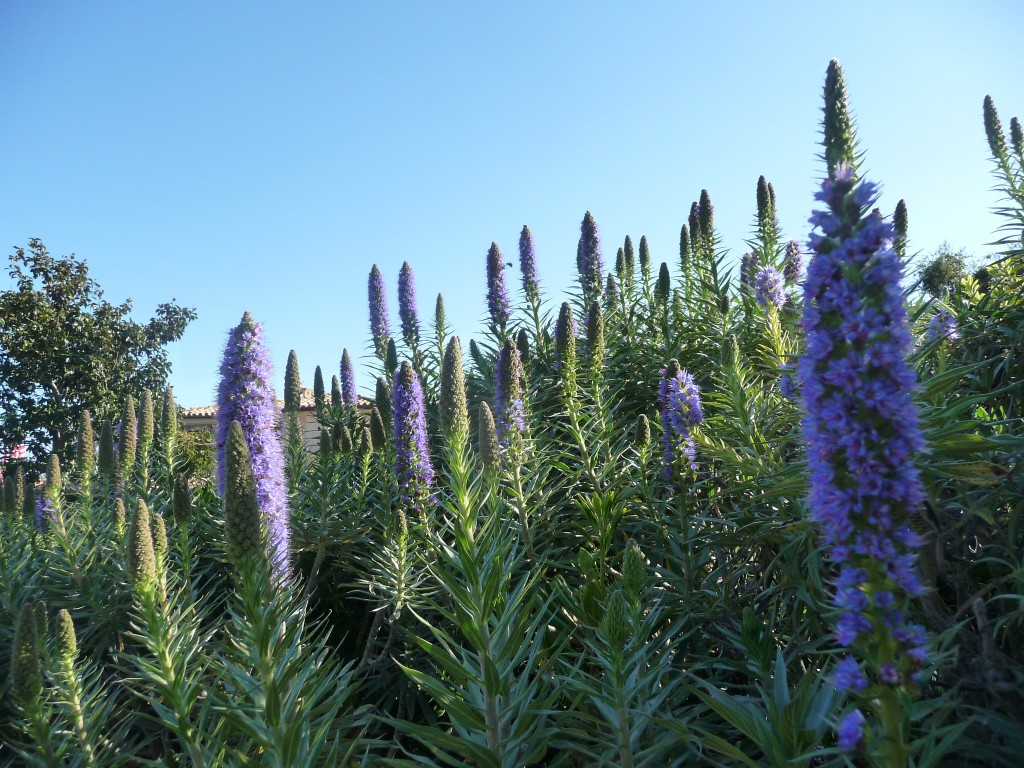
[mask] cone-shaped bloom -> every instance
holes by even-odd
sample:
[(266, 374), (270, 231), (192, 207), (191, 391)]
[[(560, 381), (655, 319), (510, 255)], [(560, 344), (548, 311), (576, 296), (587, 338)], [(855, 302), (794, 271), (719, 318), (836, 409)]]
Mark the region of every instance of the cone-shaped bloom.
[(479, 449), (482, 463), (487, 471), (496, 471), (500, 465), (500, 451), (496, 425), (491, 410), (486, 401), (481, 401), (480, 406), (479, 431)]
[(253, 464), (242, 425), (235, 419), (229, 426), (225, 451), (225, 467), (224, 510), (226, 543), (229, 560), (240, 569), (247, 559), (259, 555), (262, 550), (263, 535), (261, 525), (261, 514), (257, 497), (257, 485), (252, 468)]
[(524, 225), (521, 231), (519, 243), (519, 254), (523, 288), (525, 296), (531, 303), (536, 304), (540, 302), (540, 292), (534, 245), (532, 235), (528, 227)]
[(397, 348), (394, 339), (388, 339), (386, 347), (385, 358), (385, 369), (389, 376), (393, 376), (397, 372), (398, 366), (398, 359)]
[(431, 490), (434, 474), (429, 453), (423, 392), (416, 372), (408, 361), (404, 361), (396, 379), (394, 394), (394, 410), (395, 471), (402, 494), (402, 506), (407, 510), (425, 511), (431, 499)]
[(286, 365), (284, 385), (284, 410), (292, 412), (298, 412), (301, 404), (301, 380), (297, 356), (297, 352), (293, 348), (289, 353)]
[(218, 396), (218, 480), (220, 491), (224, 495), (226, 486), (228, 435), (232, 422), (238, 421), (250, 453), (258, 503), (265, 522), (274, 570), (283, 578), (289, 570), (290, 529), (283, 455), (277, 425), (277, 417), (270, 357), (262, 338), (262, 328), (247, 311), (240, 324), (230, 332), (221, 369), (221, 379)]
[(139, 447), (144, 456), (147, 454), (149, 448), (152, 444), (155, 432), (155, 415), (154, 404), (151, 390), (144, 389), (139, 405), (138, 430)]
[(33, 605), (29, 603), (22, 606), (15, 629), (13, 649), (11, 660), (11, 691), (15, 699), (24, 707), (31, 708), (41, 697), (43, 686), (43, 679), (39, 653), (40, 639), (38, 633), (38, 627)]
[(785, 253), (783, 267), (783, 276), (786, 284), (795, 284), (799, 279), (803, 264), (802, 255), (799, 242), (795, 240), (790, 240), (785, 247)]
[(100, 440), (98, 452), (98, 469), (100, 474), (108, 478), (113, 478), (115, 474), (117, 461), (114, 444), (113, 429), (110, 419), (104, 419), (101, 424)]
[(317, 365), (314, 374), (314, 401), (318, 417), (322, 418), (326, 407), (326, 393), (321, 366)]
[(931, 319), (928, 326), (927, 335), (927, 341), (932, 342), (939, 339), (951, 342), (958, 340), (960, 336), (956, 317), (946, 310), (939, 310)]
[(15, 478), (11, 475), (7, 475), (4, 479), (4, 486), (3, 511), (9, 513), (17, 512), (19, 510), (16, 500)]
[[(392, 391), (387, 379), (384, 377), (378, 377), (375, 389), (375, 406), (379, 413), (380, 418), (385, 428), (390, 429), (393, 420), (392, 403)], [(375, 445), (379, 446), (375, 440)]]
[(172, 500), (173, 515), (178, 522), (184, 522), (190, 519), (193, 511), (193, 506), (190, 489), (186, 475), (183, 473), (178, 473), (175, 478), (173, 487)]
[(172, 442), (178, 430), (178, 410), (173, 391), (173, 387), (167, 387), (164, 396), (161, 415), (161, 433), (164, 445), (168, 445)]
[(701, 245), (700, 206), (698, 202), (692, 202), (688, 218), (691, 247), (691, 252), (695, 255), (700, 255)]
[(652, 436), (650, 423), (648, 417), (644, 414), (640, 414), (637, 418), (635, 429), (635, 444), (639, 447), (643, 447), (650, 444)]
[(766, 267), (757, 274), (755, 285), (755, 294), (758, 302), (765, 307), (771, 306), (782, 307), (786, 300), (783, 277), (773, 267)]
[(604, 267), (600, 249), (600, 242), (596, 222), (591, 212), (587, 210), (581, 224), (581, 233), (578, 245), (577, 262), (580, 284), (587, 304), (600, 297), (603, 286)]
[(341, 380), (340, 378), (342, 402), (347, 406), (356, 407), (358, 400), (358, 395), (356, 389), (354, 367), (347, 348), (344, 348), (340, 366)]
[(762, 175), (758, 178), (757, 189), (757, 214), (759, 235), (763, 242), (772, 242), (777, 236), (775, 229), (775, 219), (774, 196), (771, 192), (766, 178)]
[(684, 459), (692, 470), (696, 470), (695, 457), (695, 447), (691, 432), (693, 428), (702, 422), (703, 415), (698, 388), (690, 374), (681, 369), (677, 360), (672, 359), (666, 368), (661, 370), (660, 399), (662, 409), (663, 449), (666, 479), (670, 480), (678, 466), (679, 460)]
[(525, 328), (521, 328), (516, 337), (516, 346), (519, 352), (521, 362), (525, 371), (526, 367), (531, 359), (531, 354), (529, 338), (528, 334)]
[(416, 348), (420, 337), (420, 324), (418, 319), (413, 271), (409, 262), (405, 261), (400, 269), (398, 284), (399, 310), (403, 338), (408, 348)]
[(152, 532), (150, 512), (144, 500), (138, 499), (134, 516), (132, 520), (129, 557), (130, 573), (134, 585), (139, 586), (154, 583), (156, 578), (156, 560)]
[(58, 614), (56, 625), (56, 644), (58, 657), (66, 662), (73, 662), (77, 656), (77, 639), (72, 618), (67, 609), (61, 609)]
[(87, 483), (92, 474), (96, 462), (95, 449), (95, 439), (90, 412), (86, 410), (83, 412), (79, 428), (76, 450), (77, 469), (80, 477)]
[(648, 239), (646, 235), (642, 235), (639, 244), (639, 262), (642, 278), (645, 286), (649, 284), (651, 277), (651, 267), (652, 263)]
[(376, 450), (383, 450), (387, 443), (387, 430), (380, 411), (375, 405), (371, 411), (370, 424), (370, 433), (373, 445)]
[(925, 590), (915, 570), (914, 553), (920, 542), (907, 521), (925, 498), (913, 459), (924, 443), (911, 393), (917, 378), (905, 358), (912, 345), (901, 288), (902, 263), (891, 247), (894, 230), (877, 212), (867, 213), (877, 198), (874, 184), (855, 182), (851, 168), (840, 164), (816, 196), (827, 208), (812, 215), (811, 222), (822, 231), (811, 235), (812, 255), (805, 280), (803, 325), (808, 346), (797, 367), (805, 409), (803, 428), (807, 444), (810, 510), (820, 525), (832, 560), (840, 565), (835, 602), (841, 612), (836, 633), (838, 644), (856, 649), (868, 663), (871, 682), (884, 685), (908, 680), (926, 659), (926, 641), (922, 628), (907, 623), (903, 612), (908, 598)]
[(605, 307), (609, 309), (614, 307), (619, 295), (619, 288), (616, 282), (614, 274), (609, 272), (607, 276), (604, 295), (604, 299)]
[(749, 291), (753, 291), (756, 277), (758, 270), (758, 256), (754, 253), (748, 253), (741, 256), (740, 275), (740, 282), (741, 288)]
[(596, 375), (601, 371), (604, 361), (605, 345), (603, 312), (599, 302), (595, 301), (590, 304), (586, 318), (584, 358), (589, 365), (589, 370)]
[(112, 510), (112, 517), (117, 534), (122, 536), (128, 521), (123, 500), (119, 497), (115, 498)]
[(837, 59), (832, 59), (828, 65), (824, 90), (824, 115), (823, 120), (824, 138), (823, 143), (824, 151), (823, 156), (826, 163), (827, 175), (831, 178), (839, 165), (844, 165), (855, 177), (857, 156), (853, 122), (848, 107), (848, 99), (844, 73)]
[(491, 329), (496, 333), (502, 332), (510, 317), (510, 303), (505, 280), (505, 267), (503, 257), (497, 244), (492, 242), (487, 254), (487, 298)]
[(893, 224), (896, 235), (894, 242), (894, 249), (901, 260), (905, 259), (909, 225), (909, 218), (907, 206), (904, 199), (900, 199), (895, 209), (893, 220)]
[(663, 305), (667, 304), (671, 289), (671, 279), (669, 269), (666, 262), (662, 262), (659, 269), (659, 276), (655, 288), (655, 292), (658, 299)]
[(130, 478), (135, 466), (137, 443), (138, 439), (137, 428), (136, 410), (134, 400), (130, 394), (126, 396), (119, 429), (118, 444), (118, 454), (120, 462), (121, 478), (127, 482)]
[(468, 408), (460, 340), (458, 336), (453, 336), (449, 341), (442, 362), (440, 394), (440, 419), (442, 428), (450, 440), (457, 435), (464, 439), (468, 436), (469, 430)]
[(374, 264), (368, 277), (368, 297), (371, 333), (376, 355), (384, 361), (387, 346), (387, 342), (390, 337), (390, 326), (386, 300), (386, 289), (381, 271), (378, 266)]
[(680, 237), (679, 251), (681, 271), (685, 274), (689, 264), (692, 248), (691, 241), (690, 228), (685, 224), (681, 226)]
[(983, 104), (984, 127), (992, 155), (996, 160), (1005, 162), (1008, 154), (1006, 139), (998, 113), (991, 95), (986, 95)]
[(519, 438), (526, 429), (526, 411), (524, 394), (522, 365), (518, 349), (511, 338), (507, 338), (499, 353), (496, 369), (495, 394), (496, 421), (497, 434), (502, 447), (508, 447), (511, 440)]
[(343, 401), (343, 397), (340, 382), (337, 375), (332, 375), (331, 396), (331, 405), (336, 408), (342, 405)]
[(714, 242), (714, 208), (709, 193), (706, 189), (702, 189), (699, 202), (698, 213), (698, 219), (700, 227), (701, 238), (709, 254)]

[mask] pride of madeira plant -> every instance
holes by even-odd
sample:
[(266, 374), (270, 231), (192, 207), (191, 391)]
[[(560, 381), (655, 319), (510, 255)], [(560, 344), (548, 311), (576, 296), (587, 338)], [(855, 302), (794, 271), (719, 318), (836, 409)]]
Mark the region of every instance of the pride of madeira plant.
[(595, 216), (581, 217), (575, 280), (564, 297), (542, 296), (538, 276), (548, 246), (522, 226), (516, 279), (497, 242), (489, 245), (478, 298), (485, 329), (475, 340), (454, 335), (439, 295), (431, 328), (420, 322), (410, 262), (397, 274), (398, 330), (390, 327), (388, 286), (376, 264), (368, 276), (370, 391), (357, 392), (356, 338), (339, 347), (341, 366), (316, 367), (313, 382), (320, 452), (308, 452), (296, 424), (304, 407), (297, 354), (275, 383), (260, 325), (247, 313), (229, 334), (221, 367), (214, 467), (202, 468), (202, 433), (184, 433), (170, 390), (158, 405), (142, 390), (115, 410), (83, 416), (75, 460), (51, 461), (44, 481), (7, 464), (0, 526), (0, 766), (311, 766), (668, 767), (1017, 766), (1024, 751), (1024, 484), (1024, 264), (1024, 137), (1016, 117), (1005, 131), (990, 97), (980, 110), (1000, 193), (1000, 253), (935, 300), (900, 281), (913, 241), (905, 202), (897, 204), (892, 224), (875, 208), (879, 188), (863, 179), (843, 69), (832, 61), (825, 77), (823, 176), (812, 232), (783, 233), (773, 184), (759, 176), (744, 256), (722, 249), (710, 191), (699, 188), (682, 218), (677, 259), (641, 233), (618, 233), (614, 269), (606, 270)]

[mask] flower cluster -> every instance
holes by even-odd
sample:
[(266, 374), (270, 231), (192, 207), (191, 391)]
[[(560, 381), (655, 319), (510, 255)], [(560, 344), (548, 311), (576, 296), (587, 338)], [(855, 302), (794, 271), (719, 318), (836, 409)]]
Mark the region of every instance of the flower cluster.
[(930, 320), (927, 331), (927, 340), (934, 343), (937, 339), (952, 343), (960, 338), (957, 321), (956, 317), (946, 310), (940, 310)]
[(587, 305), (594, 300), (600, 298), (604, 280), (604, 271), (596, 222), (591, 213), (587, 211), (581, 225), (581, 235), (578, 243), (577, 262), (580, 282)]
[(269, 353), (263, 342), (262, 326), (246, 311), (239, 325), (230, 331), (221, 367), (221, 379), (218, 392), (218, 428), (217, 435), (218, 485), (222, 496), (226, 490), (226, 454), (229, 430), (232, 421), (238, 421), (245, 436), (251, 459), (259, 506), (266, 526), (271, 559), (275, 570), (281, 577), (289, 572), (290, 529), (283, 456), (277, 425), (277, 408), (272, 384), (273, 376)]
[(521, 232), (519, 243), (520, 267), (524, 294), (530, 303), (537, 304), (540, 300), (540, 293), (534, 245), (531, 232), (525, 224)]
[(407, 511), (415, 510), (422, 513), (430, 499), (434, 473), (430, 459), (423, 391), (416, 372), (408, 361), (404, 361), (397, 375), (394, 388), (393, 429), (395, 449), (395, 471), (401, 491), (403, 508)]
[(666, 480), (671, 480), (679, 459), (685, 459), (691, 470), (696, 470), (695, 455), (695, 447), (691, 431), (703, 421), (703, 413), (698, 388), (690, 374), (680, 368), (679, 362), (672, 358), (665, 369), (661, 369), (660, 400), (662, 410), (663, 450)]
[(741, 289), (753, 290), (758, 266), (758, 256), (754, 253), (748, 253), (741, 256), (740, 273), (740, 281)]
[(420, 334), (420, 327), (417, 312), (413, 270), (406, 260), (400, 268), (398, 286), (399, 309), (403, 338), (409, 348), (415, 348), (419, 340)]
[(386, 300), (386, 290), (383, 277), (378, 265), (374, 264), (371, 270), (368, 281), (368, 295), (371, 333), (374, 345), (375, 353), (380, 359), (384, 359), (390, 334), (390, 326)]
[(505, 281), (504, 264), (503, 257), (497, 244), (492, 242), (487, 255), (487, 299), (492, 331), (496, 333), (504, 329), (511, 315), (510, 302)]
[[(911, 394), (916, 375), (904, 359), (912, 344), (901, 289), (902, 263), (892, 248), (893, 228), (878, 212), (867, 213), (877, 197), (874, 184), (855, 182), (850, 168), (841, 164), (816, 196), (828, 209), (814, 213), (810, 221), (822, 231), (811, 236), (812, 255), (805, 282), (803, 325), (808, 347), (797, 368), (806, 411), (803, 427), (807, 442), (810, 510), (821, 526), (832, 560), (840, 565), (834, 602), (840, 611), (836, 633), (838, 644), (858, 651), (867, 668), (851, 655), (837, 667), (837, 686), (860, 692), (870, 685), (891, 686), (907, 682), (926, 660), (926, 638), (921, 627), (906, 622), (905, 603), (925, 589), (915, 570), (914, 553), (920, 542), (907, 520), (923, 501), (923, 489), (912, 459), (924, 444)], [(856, 741), (854, 715), (840, 734), (847, 743)]]
[(766, 267), (757, 274), (755, 285), (756, 299), (762, 306), (767, 307), (771, 306), (780, 307), (784, 305), (786, 297), (782, 275), (772, 267)]
[(354, 367), (348, 350), (344, 347), (340, 367), (340, 385), (342, 401), (345, 405), (356, 407), (358, 398), (355, 381)]
[(519, 351), (512, 339), (508, 338), (499, 353), (495, 374), (495, 411), (497, 432), (502, 448), (507, 448), (512, 440), (523, 433), (526, 428), (526, 417), (523, 381), (523, 369)]
[(803, 260), (799, 242), (795, 240), (790, 240), (785, 247), (785, 253), (783, 265), (783, 275), (786, 283), (791, 284), (796, 283), (799, 279), (803, 264)]

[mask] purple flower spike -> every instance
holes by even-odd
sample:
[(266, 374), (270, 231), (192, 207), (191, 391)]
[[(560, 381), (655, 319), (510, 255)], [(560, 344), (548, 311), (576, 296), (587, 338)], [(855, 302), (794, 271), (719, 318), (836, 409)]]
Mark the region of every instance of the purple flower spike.
[(766, 307), (770, 306), (780, 307), (784, 305), (786, 298), (782, 276), (773, 267), (767, 267), (758, 273), (756, 280), (756, 298), (761, 305)]
[(509, 337), (500, 351), (496, 367), (495, 400), (495, 417), (497, 434), (502, 448), (507, 448), (516, 436), (522, 435), (526, 428), (526, 420), (523, 379), (523, 371), (520, 354), (515, 343)]
[(408, 512), (414, 511), (423, 512), (432, 498), (431, 490), (434, 474), (429, 453), (423, 392), (416, 373), (409, 361), (404, 361), (397, 375), (394, 390), (394, 441), (396, 450), (395, 471), (401, 491), (403, 508)]
[(591, 213), (587, 210), (581, 225), (581, 234), (578, 245), (577, 260), (581, 286), (585, 299), (585, 305), (589, 306), (592, 301), (600, 299), (604, 281), (604, 270), (596, 221)]
[(865, 717), (859, 709), (853, 709), (842, 720), (837, 730), (838, 742), (839, 748), (846, 751), (851, 751), (860, 746), (864, 738)]
[(240, 422), (251, 455), (259, 505), (268, 536), (272, 566), (279, 576), (286, 577), (289, 571), (290, 530), (283, 457), (277, 425), (278, 415), (269, 353), (263, 343), (262, 326), (246, 311), (240, 324), (230, 331), (221, 368), (221, 379), (218, 391), (218, 424), (217, 437), (218, 483), (220, 494), (224, 495), (226, 476), (225, 454), (229, 426), (234, 419)]
[(413, 271), (410, 265), (406, 260), (400, 269), (398, 286), (399, 308), (403, 338), (409, 348), (416, 348), (420, 335), (420, 327), (417, 313)]
[(753, 290), (755, 281), (755, 277), (757, 273), (758, 261), (756, 254), (752, 253), (748, 253), (741, 256), (740, 275), (740, 279), (741, 287), (749, 290)]
[(504, 264), (503, 257), (497, 244), (492, 242), (487, 255), (487, 299), (492, 331), (498, 333), (502, 331), (510, 318), (510, 303), (505, 281)]
[(355, 381), (354, 367), (348, 350), (344, 348), (340, 366), (340, 380), (343, 403), (350, 406), (355, 407), (358, 399)]
[(383, 361), (386, 354), (387, 344), (391, 334), (386, 299), (386, 289), (381, 271), (375, 263), (371, 270), (368, 281), (368, 295), (371, 332), (376, 356)]
[(791, 240), (786, 244), (783, 268), (783, 275), (786, 283), (791, 284), (796, 283), (799, 279), (803, 264), (803, 260), (799, 242), (795, 240)]
[(942, 340), (951, 343), (959, 339), (960, 335), (956, 317), (946, 310), (941, 310), (931, 318), (928, 326), (927, 335), (928, 342), (933, 342), (937, 340)]
[(524, 225), (521, 232), (519, 244), (520, 266), (522, 277), (524, 294), (531, 303), (536, 304), (540, 302), (540, 293), (533, 239), (528, 227)]
[(681, 369), (677, 360), (672, 359), (666, 368), (661, 370), (660, 400), (662, 409), (663, 447), (666, 480), (671, 480), (680, 459), (685, 459), (691, 470), (696, 470), (695, 455), (695, 446), (691, 433), (692, 429), (704, 421), (698, 388), (691, 375)]
[[(857, 652), (875, 692), (908, 681), (926, 660), (926, 637), (905, 619), (907, 602), (924, 590), (914, 567), (915, 551), (920, 545), (908, 522), (925, 498), (913, 459), (925, 445), (911, 395), (917, 378), (905, 359), (912, 343), (900, 283), (904, 268), (893, 248), (894, 229), (877, 211), (869, 212), (876, 198), (874, 184), (854, 181), (850, 169), (840, 165), (815, 197), (827, 205), (810, 219), (822, 232), (811, 236), (812, 254), (804, 284), (803, 326), (808, 349), (798, 362), (797, 371), (806, 414), (803, 419), (810, 487), (808, 506), (821, 527), (830, 558), (840, 565), (834, 600), (840, 612), (836, 630), (836, 642)], [(861, 730), (849, 716), (840, 730), (840, 741), (856, 745)], [(839, 676), (852, 686), (852, 659)]]

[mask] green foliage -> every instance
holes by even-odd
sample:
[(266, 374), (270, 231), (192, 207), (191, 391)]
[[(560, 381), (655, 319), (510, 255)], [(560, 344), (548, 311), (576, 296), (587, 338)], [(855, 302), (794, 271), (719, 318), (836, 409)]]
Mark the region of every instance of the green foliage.
[(106, 301), (99, 286), (89, 277), (86, 263), (75, 258), (50, 256), (41, 240), (32, 239), (26, 248), (18, 248), (9, 258), (12, 287), (0, 293), (0, 432), (4, 437), (4, 449), (24, 441), (35, 458), (34, 469), (40, 470), (43, 457), (54, 451), (65, 461), (71, 461), (76, 430), (85, 409), (98, 418), (112, 418), (128, 393), (163, 387), (170, 368), (165, 346), (181, 337), (196, 312), (172, 303), (158, 305), (155, 316), (143, 324), (130, 319), (131, 300), (115, 306)]
[(952, 294), (966, 275), (967, 258), (963, 248), (956, 251), (945, 241), (939, 247), (925, 265), (920, 268), (920, 280), (921, 286), (928, 294), (937, 299), (944, 300)]

